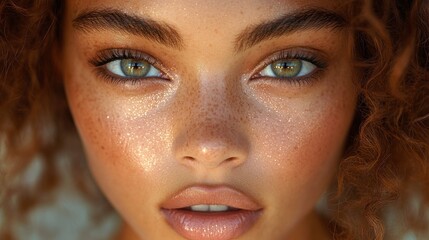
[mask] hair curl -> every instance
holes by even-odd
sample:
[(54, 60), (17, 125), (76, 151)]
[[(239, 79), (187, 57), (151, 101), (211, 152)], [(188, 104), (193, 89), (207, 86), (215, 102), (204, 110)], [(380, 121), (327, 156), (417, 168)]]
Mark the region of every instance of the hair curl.
[[(329, 202), (329, 214), (335, 239), (383, 239), (390, 235), (388, 213), (395, 213), (397, 217), (405, 217), (403, 229), (424, 233), (429, 223), (429, 218), (424, 213), (429, 204), (429, 139), (429, 5), (425, 0), (348, 0), (347, 5), (351, 28), (353, 32), (355, 64), (359, 74), (360, 99), (345, 158), (340, 163), (337, 183), (333, 189), (334, 195)], [(63, 11), (62, 1), (48, 0), (5, 0), (0, 3), (0, 186), (2, 190), (0, 194), (1, 211), (8, 217), (0, 227), (0, 239), (14, 239), (10, 229), (12, 223), (35, 205), (47, 200), (40, 192), (47, 193), (56, 187), (58, 181), (55, 160), (60, 152), (71, 147), (65, 136), (77, 136), (66, 102), (60, 72), (54, 68), (55, 50), (61, 38), (60, 28)], [(21, 175), (36, 156), (43, 161), (45, 167), (40, 179), (30, 188), (19, 181)], [(89, 193), (87, 181), (76, 178), (83, 190)], [(74, 167), (76, 172), (84, 166), (78, 164)]]
[(355, 64), (359, 74), (360, 98), (355, 127), (356, 134), (347, 152), (347, 157), (340, 163), (338, 177), (337, 191), (332, 203), (338, 209), (333, 215), (336, 226), (340, 226), (336, 236), (341, 239), (382, 239), (401, 225), (400, 220), (386, 232), (387, 223), (394, 213), (397, 220), (404, 216), (407, 220), (402, 227), (402, 234), (409, 230), (420, 232), (427, 231), (429, 216), (425, 216), (424, 211), (429, 205), (429, 192), (426, 185), (429, 181), (429, 33), (429, 7), (426, 1), (404, 1), (398, 0), (374, 1), (367, 0), (363, 1), (353, 1), (350, 10), (354, 35)]

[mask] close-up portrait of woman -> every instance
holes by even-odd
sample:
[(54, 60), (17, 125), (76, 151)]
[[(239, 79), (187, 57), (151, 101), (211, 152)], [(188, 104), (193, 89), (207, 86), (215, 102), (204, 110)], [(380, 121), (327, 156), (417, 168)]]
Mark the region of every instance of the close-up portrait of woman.
[(429, 240), (429, 1), (424, 0), (60, 0), (0, 0), (0, 240), (297, 240)]

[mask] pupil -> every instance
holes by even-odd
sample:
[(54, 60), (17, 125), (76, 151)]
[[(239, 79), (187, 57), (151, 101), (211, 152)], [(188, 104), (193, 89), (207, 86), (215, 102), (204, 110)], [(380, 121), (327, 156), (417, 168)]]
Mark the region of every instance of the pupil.
[(271, 66), (272, 70), (275, 74), (276, 76), (281, 77), (296, 77), (299, 73), (301, 71), (302, 65), (302, 61), (300, 60), (280, 60), (276, 62), (274, 62)]
[(149, 72), (150, 68), (150, 64), (147, 62), (143, 60), (137, 61), (139, 60), (129, 59), (123, 59), (125, 60), (121, 60), (121, 70), (123, 71), (124, 75), (132, 77), (143, 77)]

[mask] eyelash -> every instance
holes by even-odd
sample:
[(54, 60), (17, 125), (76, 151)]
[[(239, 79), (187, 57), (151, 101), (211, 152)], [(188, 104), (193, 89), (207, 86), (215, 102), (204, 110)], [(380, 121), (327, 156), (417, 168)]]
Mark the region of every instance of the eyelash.
[[(312, 53), (307, 52), (303, 50), (284, 50), (279, 52), (272, 55), (263, 61), (261, 65), (257, 69), (257, 74), (254, 74), (250, 79), (250, 81), (256, 80), (260, 78), (267, 79), (277, 82), (281, 84), (291, 84), (300, 86), (305, 84), (309, 84), (318, 79), (318, 75), (324, 71), (328, 66), (327, 61), (319, 57)], [(280, 78), (261, 76), (260, 73), (263, 69), (270, 65), (279, 60), (297, 60), (306, 61), (310, 63), (315, 65), (316, 68), (312, 72), (305, 76), (300, 77), (286, 78)]]
[[(291, 84), (300, 86), (304, 84), (308, 84), (318, 79), (317, 77), (319, 73), (323, 72), (327, 67), (326, 61), (316, 56), (315, 54), (304, 51), (296, 50), (284, 50), (270, 56), (263, 61), (257, 69), (256, 73), (248, 80), (253, 81), (259, 79), (267, 79), (283, 84)], [(97, 55), (89, 61), (97, 69), (97, 74), (113, 83), (120, 84), (127, 82), (133, 84), (139, 84), (143, 78), (130, 78), (118, 76), (107, 70), (105, 65), (116, 60), (131, 59), (142, 60), (146, 61), (158, 69), (163, 69), (162, 64), (154, 58), (137, 50), (125, 49), (107, 49), (97, 53)], [(308, 62), (315, 65), (316, 69), (307, 75), (300, 77), (284, 78), (280, 78), (261, 76), (260, 73), (263, 69), (279, 60), (299, 60)], [(168, 79), (164, 73), (160, 70), (162, 74), (161, 78)]]
[[(139, 84), (143, 78), (132, 78), (122, 77), (112, 73), (106, 69), (105, 65), (116, 60), (131, 59), (147, 61), (150, 64), (159, 69), (163, 68), (161, 63), (151, 56), (139, 51), (130, 49), (107, 49), (102, 51), (98, 52), (94, 58), (90, 60), (90, 64), (91, 64), (97, 69), (97, 74), (106, 79), (114, 83), (120, 84), (126, 82), (133, 84)], [(165, 75), (161, 69), (160, 71), (162, 74), (162, 78), (167, 80), (166, 73)]]

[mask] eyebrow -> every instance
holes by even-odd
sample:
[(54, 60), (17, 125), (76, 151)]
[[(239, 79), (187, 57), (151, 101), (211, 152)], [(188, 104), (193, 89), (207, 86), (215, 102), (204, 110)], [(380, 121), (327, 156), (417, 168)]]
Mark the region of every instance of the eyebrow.
[(265, 40), (268, 40), (298, 31), (313, 29), (331, 28), (333, 29), (344, 28), (347, 24), (347, 20), (336, 12), (322, 9), (306, 9), (295, 12), (286, 14), (279, 18), (246, 28), (243, 32), (238, 35), (235, 41), (235, 51), (242, 51), (255, 45)]
[(173, 26), (151, 19), (128, 14), (115, 9), (104, 9), (102, 10), (93, 10), (80, 13), (73, 21), (73, 26), (77, 29), (81, 30), (85, 32), (90, 32), (96, 30), (103, 30), (114, 29), (118, 31), (140, 36), (150, 39), (167, 46), (179, 49), (183, 47), (183, 40), (179, 34), (174, 28)]
[[(87, 32), (98, 30), (103, 30), (114, 29), (118, 31), (140, 36), (144, 37), (173, 48), (180, 49), (184, 46), (183, 39), (175, 28), (171, 25), (148, 18), (128, 14), (118, 10), (112, 9), (104, 9), (102, 10), (93, 10), (80, 13), (73, 21), (73, 26), (77, 29)], [(234, 47), (236, 52), (242, 51), (251, 47), (263, 41), (268, 40), (298, 31), (302, 30), (313, 29), (330, 28), (334, 29), (343, 28), (347, 25), (347, 20), (336, 12), (323, 9), (314, 9), (310, 8), (286, 14), (276, 19), (248, 27), (236, 37)]]

